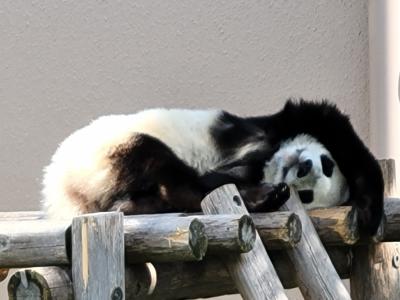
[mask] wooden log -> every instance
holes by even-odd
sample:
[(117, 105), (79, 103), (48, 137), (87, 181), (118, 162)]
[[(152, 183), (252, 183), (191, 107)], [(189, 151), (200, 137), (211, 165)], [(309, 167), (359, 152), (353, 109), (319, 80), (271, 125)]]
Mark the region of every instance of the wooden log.
[(247, 215), (205, 215), (203, 216), (198, 216), (199, 220), (205, 225), (205, 234), (208, 239), (208, 247), (207, 254), (224, 254), (228, 252), (231, 253), (246, 253), (253, 249), (254, 243), (256, 239), (256, 231), (255, 226), (251, 217)]
[(333, 209), (319, 209), (309, 210), (308, 213), (317, 232), (319, 237), (325, 246), (346, 245), (354, 245), (359, 239), (359, 232), (357, 224), (357, 216), (355, 211), (349, 206), (343, 206), (341, 207), (337, 207)]
[[(191, 262), (159, 263), (153, 264), (157, 274), (156, 284), (153, 293), (148, 293), (150, 284), (154, 278), (150, 275), (148, 271), (136, 265), (128, 266), (127, 272), (131, 272), (136, 275), (130, 279), (126, 278), (126, 287), (127, 299), (144, 299), (161, 300), (195, 298), (203, 298), (228, 294), (239, 293), (233, 282), (223, 262), (217, 257), (207, 257), (200, 262)], [(296, 279), (291, 262), (284, 251), (269, 251), (270, 257), (285, 288), (292, 288), (296, 287)], [(334, 263), (336, 269), (342, 278), (348, 278), (350, 269), (351, 259), (351, 252), (349, 248), (345, 247), (332, 248), (328, 253)], [(135, 294), (130, 291), (142, 291)]]
[(44, 266), (69, 264), (66, 245), (66, 240), (68, 237), (66, 233), (70, 223), (61, 221), (54, 221), (50, 223), (45, 220), (36, 220), (32, 221), (0, 221), (0, 266), (5, 267), (21, 267)]
[(173, 218), (167, 217), (154, 217), (150, 215), (146, 217), (127, 216), (124, 220), (125, 246), (127, 259), (129, 263), (152, 261), (160, 262), (167, 261), (180, 261), (201, 260), (204, 256), (206, 252), (208, 243), (204, 224), (194, 217), (177, 217)]
[(294, 249), (288, 249), (287, 252), (294, 267), (294, 271), (296, 274), (298, 284), (304, 298), (307, 299), (329, 299), (333, 300), (340, 299), (350, 299), (350, 296), (337, 273), (328, 255), (319, 238), (315, 229), (300, 200), (296, 191), (292, 189), (291, 196), (287, 202), (282, 206), (281, 210), (289, 210), (297, 214), (301, 221), (303, 229), (301, 239)]
[[(157, 299), (162, 300), (207, 297), (236, 293), (238, 292), (227, 270), (224, 265), (218, 257), (208, 257), (200, 262), (182, 262), (160, 263), (150, 264), (152, 263), (129, 265), (125, 270), (126, 299)], [(43, 286), (46, 291), (48, 286), (52, 287), (47, 295), (55, 296), (55, 291), (61, 290), (69, 286), (69, 282), (67, 272), (59, 268), (55, 268), (57, 272), (64, 274), (60, 277), (54, 276), (49, 276), (52, 272), (53, 267), (44, 267), (26, 271), (27, 284), (33, 295), (38, 296), (40, 292), (34, 293), (36, 286), (36, 291), (40, 290)], [(276, 250), (269, 253), (276, 270), (285, 288), (293, 288), (297, 286), (293, 266), (290, 261), (285, 252)], [(337, 271), (342, 278), (348, 278), (350, 269), (352, 255), (350, 249), (346, 247), (338, 247), (329, 249), (328, 253)], [(15, 289), (19, 289), (23, 292), (17, 294), (26, 297), (27, 293), (26, 289), (19, 279), (9, 289), (10, 295), (15, 293)], [(65, 291), (64, 297), (56, 298), (40, 298), (39, 296), (33, 299), (70, 299), (69, 292)], [(35, 278), (40, 278), (39, 284), (36, 279), (32, 280), (30, 274), (35, 274)], [(12, 276), (11, 280), (16, 281)]]
[[(253, 250), (248, 253), (236, 255), (227, 254), (220, 258), (225, 262), (225, 264), (238, 290), (244, 299), (250, 299), (254, 300), (261, 299), (287, 299), (281, 283), (258, 234), (256, 234), (256, 239)], [(239, 193), (233, 184), (222, 186), (211, 193), (202, 201), (201, 206), (204, 213), (209, 214), (222, 214), (226, 213), (233, 214), (248, 214), (247, 210), (241, 198)]]
[[(249, 224), (250, 220), (247, 216), (223, 214), (215, 215), (192, 214), (182, 213), (169, 213), (165, 214), (139, 215), (127, 217), (136, 219), (145, 218), (155, 218), (159, 220), (163, 218), (192, 217), (198, 218), (205, 226), (206, 235), (208, 238), (208, 253), (216, 253), (225, 251), (236, 252), (248, 252), (250, 247), (253, 243), (253, 225)], [(283, 249), (292, 247), (299, 241), (301, 234), (301, 223), (298, 217), (294, 214), (290, 212), (274, 212), (270, 213), (258, 213), (250, 215), (267, 249)], [(242, 239), (246, 236), (241, 236), (246, 232), (251, 235), (247, 236), (248, 242)], [(219, 226), (223, 227), (218, 231)], [(227, 228), (225, 233), (223, 228)], [(243, 217), (242, 221), (239, 220)]]
[[(351, 295), (354, 300), (375, 299), (398, 299), (400, 294), (400, 242), (372, 244), (364, 246), (359, 246), (354, 248), (354, 261), (350, 280), (351, 286)], [(391, 159), (380, 161), (385, 183), (385, 198), (396, 194), (396, 190), (395, 161)], [(384, 209), (392, 209), (399, 204), (393, 201), (391, 204), (386, 204)], [(391, 230), (389, 236), (395, 233)], [(394, 221), (391, 218), (390, 222)]]
[(250, 214), (256, 226), (257, 231), (267, 250), (285, 249), (294, 247), (300, 240), (302, 232), (302, 226), (299, 217), (295, 214), (291, 212), (276, 212), (272, 213), (262, 213)]
[(125, 299), (125, 272), (124, 249), (123, 218), (123, 214), (115, 212), (82, 215), (73, 219), (72, 224), (72, 274), (74, 291), (76, 300), (86, 299), (90, 300), (107, 299), (115, 299), (120, 300)]
[(8, 295), (10, 300), (18, 300), (22, 299), (29, 300), (34, 300), (38, 299), (49, 300), (53, 299), (62, 300), (73, 300), (73, 293), (72, 284), (67, 272), (63, 269), (59, 267), (41, 267), (36, 268), (20, 270), (13, 274), (10, 279), (8, 285)]
[(400, 198), (395, 198), (390, 196), (385, 198), (385, 211), (386, 221), (384, 234), (383, 241), (400, 241)]
[[(156, 285), (160, 283), (156, 269), (152, 263), (146, 263), (142, 264), (135, 264), (127, 266), (125, 270), (125, 275), (126, 299), (145, 299), (153, 294)], [(173, 265), (177, 266), (181, 264), (185, 264), (187, 262), (174, 262), (170, 263), (158, 263), (161, 265)], [(177, 272), (176, 276), (181, 276)]]

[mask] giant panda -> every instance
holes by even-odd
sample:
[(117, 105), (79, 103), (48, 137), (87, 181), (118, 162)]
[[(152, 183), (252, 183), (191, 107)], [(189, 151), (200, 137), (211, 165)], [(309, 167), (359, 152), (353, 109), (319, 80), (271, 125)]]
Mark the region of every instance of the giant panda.
[(250, 211), (267, 211), (277, 209), (289, 198), (288, 186), (283, 183), (272, 185), (264, 181), (266, 163), (283, 142), (300, 134), (309, 134), (326, 147), (339, 166), (348, 183), (350, 197), (358, 211), (360, 225), (371, 234), (375, 232), (382, 216), (383, 198), (383, 182), (379, 165), (355, 132), (347, 116), (340, 112), (337, 107), (327, 102), (310, 102), (289, 100), (281, 110), (274, 114), (245, 118), (220, 110), (152, 109), (128, 115), (113, 115), (101, 117), (73, 133), (61, 143), (44, 172), (43, 187), (43, 207), (51, 218), (70, 218), (81, 213), (116, 210), (131, 214), (178, 211), (197, 211), (204, 196), (218, 186), (228, 183), (236, 183)]
[(264, 169), (264, 181), (271, 183), (285, 183), (293, 187), (297, 190), (300, 199), (306, 209), (335, 207), (344, 204), (349, 200), (349, 188), (346, 180), (337, 164), (327, 149), (313, 137), (305, 134), (301, 134), (293, 138), (283, 142), (280, 146), (279, 150), (274, 153), (271, 159), (268, 160)]

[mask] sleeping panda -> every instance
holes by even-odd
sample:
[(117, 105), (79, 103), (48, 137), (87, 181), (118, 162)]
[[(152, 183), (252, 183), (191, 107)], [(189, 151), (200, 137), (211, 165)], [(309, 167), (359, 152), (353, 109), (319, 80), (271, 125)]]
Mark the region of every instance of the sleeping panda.
[(306, 209), (330, 207), (341, 205), (345, 203), (349, 200), (349, 189), (345, 178), (336, 163), (331, 156), (327, 149), (314, 138), (308, 135), (300, 134), (294, 138), (283, 142), (278, 150), (266, 164), (264, 176), (264, 182), (279, 183), (284, 182), (293, 187), (297, 190), (299, 197)]
[(198, 211), (205, 195), (217, 187), (227, 183), (233, 183), (237, 185), (250, 211), (266, 211), (278, 209), (289, 197), (288, 187), (284, 182), (273, 185), (264, 182), (265, 164), (274, 154), (282, 142), (303, 133), (312, 136), (325, 146), (339, 166), (348, 183), (350, 197), (358, 210), (360, 224), (370, 233), (374, 233), (381, 219), (383, 202), (383, 185), (381, 171), (375, 159), (356, 134), (348, 118), (333, 105), (326, 102), (289, 101), (281, 111), (271, 115), (244, 118), (219, 110), (152, 109), (129, 115), (114, 115), (101, 117), (67, 137), (60, 145), (45, 170), (43, 182), (43, 206), (50, 216), (56, 218), (70, 218), (76, 215), (89, 212), (119, 210), (129, 214), (181, 211)]

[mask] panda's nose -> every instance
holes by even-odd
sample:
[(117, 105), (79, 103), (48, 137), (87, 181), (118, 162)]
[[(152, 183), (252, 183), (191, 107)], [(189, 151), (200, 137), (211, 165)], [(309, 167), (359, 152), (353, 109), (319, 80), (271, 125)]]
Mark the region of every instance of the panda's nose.
[(310, 171), (313, 165), (312, 161), (309, 159), (299, 163), (298, 168), (297, 177), (300, 178), (301, 178), (307, 175)]

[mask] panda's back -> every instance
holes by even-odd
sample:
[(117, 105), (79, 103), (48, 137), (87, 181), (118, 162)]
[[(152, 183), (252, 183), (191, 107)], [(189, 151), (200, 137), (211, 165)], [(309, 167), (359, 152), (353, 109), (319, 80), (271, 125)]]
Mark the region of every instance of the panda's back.
[(71, 157), (69, 164), (74, 165), (74, 160), (80, 168), (92, 160), (102, 160), (109, 155), (117, 148), (125, 144), (131, 144), (137, 134), (145, 134), (158, 139), (166, 145), (182, 160), (199, 171), (203, 172), (215, 165), (220, 158), (210, 130), (222, 112), (217, 110), (160, 109), (148, 109), (135, 114), (123, 115), (113, 115), (103, 116), (93, 121), (89, 125), (78, 130), (72, 134), (62, 143), (54, 156), (53, 161), (60, 156), (64, 162), (66, 158)]
[[(131, 151), (135, 151), (135, 139), (140, 135), (148, 135), (159, 140), (169, 147), (177, 157), (200, 173), (204, 173), (214, 167), (221, 158), (211, 136), (210, 129), (216, 121), (221, 112), (216, 110), (155, 109), (151, 109), (128, 115), (111, 115), (101, 117), (93, 121), (88, 125), (76, 131), (62, 142), (53, 156), (51, 162), (45, 169), (43, 184), (43, 203), (49, 214), (58, 217), (58, 215), (74, 215), (83, 210), (82, 205), (93, 203), (94, 198), (99, 203), (105, 202), (111, 195), (115, 186), (115, 170), (113, 166), (112, 156), (115, 151), (128, 146)], [(86, 211), (95, 210), (87, 206)]]

